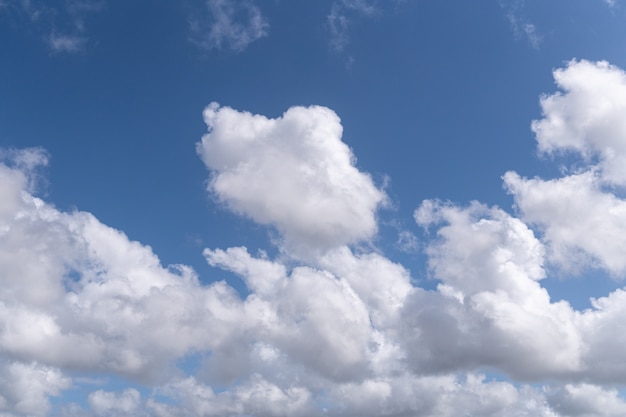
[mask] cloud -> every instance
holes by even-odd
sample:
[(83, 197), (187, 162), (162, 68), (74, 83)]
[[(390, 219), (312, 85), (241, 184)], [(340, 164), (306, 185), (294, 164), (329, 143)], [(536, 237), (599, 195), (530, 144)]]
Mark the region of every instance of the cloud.
[(286, 247), (293, 253), (302, 255), (309, 251), (323, 251), (346, 244), (369, 239), (376, 233), (377, 227), (375, 214), (378, 207), (386, 199), (385, 194), (374, 185), (369, 175), (361, 172), (354, 166), (355, 158), (346, 144), (341, 141), (342, 127), (338, 116), (330, 109), (318, 106), (291, 108), (276, 120), (239, 111), (213, 103), (205, 109), (204, 117), (210, 131), (197, 146), (198, 153), (212, 173), (208, 189), (231, 209), (262, 224), (275, 226), (284, 238)]
[(438, 238), (428, 245), (429, 266), (435, 278), (439, 280), (438, 293), (415, 291), (405, 306), (404, 336), (410, 362), (415, 369), (427, 369), (438, 372), (485, 367), (493, 367), (521, 379), (537, 379), (579, 371), (583, 344), (575, 321), (577, 316), (567, 303), (551, 303), (547, 292), (537, 282), (545, 277), (543, 267), (543, 246), (526, 225), (497, 208), (488, 208), (478, 203), (462, 208), (449, 204), (427, 201), (416, 212), (415, 216), (421, 225), (426, 227), (443, 223), (437, 233)]
[(597, 267), (605, 269), (615, 276), (623, 276), (626, 271), (626, 260), (623, 255), (626, 244), (626, 201), (607, 191), (603, 190), (601, 177), (596, 171), (588, 171), (548, 181), (537, 178), (531, 179), (522, 178), (514, 172), (509, 172), (504, 176), (505, 186), (514, 195), (516, 204), (524, 220), (539, 227), (545, 235), (550, 251), (550, 260), (567, 272), (576, 272), (587, 267)]
[(104, 9), (106, 3), (102, 0), (66, 0), (61, 6), (35, 0), (22, 0), (17, 2), (0, 3), (0, 12), (10, 13), (17, 19), (25, 19), (40, 33), (41, 37), (53, 53), (75, 53), (83, 50), (90, 39), (86, 35), (87, 29), (85, 21), (88, 15), (98, 12)]
[(59, 395), (61, 391), (70, 387), (70, 379), (66, 377), (57, 369), (35, 363), (25, 363), (6, 361), (0, 362), (0, 413), (11, 412), (18, 416), (45, 416), (51, 409), (49, 397)]
[(500, 3), (501, 7), (505, 9), (507, 18), (514, 35), (517, 39), (526, 38), (532, 48), (537, 49), (539, 48), (542, 42), (543, 38), (539, 32), (535, 24), (528, 21), (523, 15), (522, 11), (524, 7), (525, 0), (501, 0)]
[(603, 61), (595, 62), (573, 60), (565, 68), (554, 70), (556, 85), (563, 91), (541, 97), (543, 119), (532, 121), (532, 129), (535, 134), (540, 153), (556, 156), (568, 153), (578, 157), (568, 170), (569, 175), (554, 180), (526, 179), (511, 171), (504, 176), (505, 186), (514, 197), (522, 218), (542, 231), (549, 246), (551, 261), (570, 272), (590, 267), (603, 268), (616, 277), (625, 275), (626, 269), (623, 253), (626, 243), (623, 237), (626, 226), (626, 201), (620, 196), (626, 181), (626, 124), (622, 115), (626, 110), (626, 76), (622, 70)]
[(343, 51), (349, 42), (349, 27), (353, 16), (365, 15), (366, 16), (374, 14), (377, 9), (374, 1), (370, 0), (340, 0), (333, 3), (329, 14), (327, 18), (328, 27), (330, 32), (330, 44), (332, 49), (339, 52)]
[(141, 395), (137, 390), (130, 388), (125, 390), (119, 395), (113, 392), (107, 392), (103, 390), (99, 390), (92, 393), (88, 396), (88, 403), (90, 407), (95, 413), (97, 415), (109, 415), (113, 414), (130, 416), (134, 414), (141, 405)]
[(595, 165), (600, 169), (600, 180), (612, 185), (626, 185), (626, 121), (623, 116), (626, 106), (626, 75), (624, 71), (604, 61), (594, 62), (583, 60), (569, 62), (565, 68), (555, 70), (553, 74), (557, 87), (563, 91), (541, 97), (541, 105), (544, 118), (532, 122), (532, 129), (535, 133), (540, 153), (552, 155), (564, 152), (572, 152), (583, 157), (586, 164)]
[(615, 389), (606, 390), (594, 385), (584, 384), (574, 385), (568, 384), (558, 389), (550, 392), (548, 396), (548, 402), (555, 410), (564, 416), (579, 417), (614, 417), (623, 416), (626, 412), (626, 404)]
[[(252, 416), (311, 416), (364, 417), (385, 415), (522, 417), (617, 416), (625, 413), (625, 403), (613, 386), (626, 384), (626, 291), (619, 289), (592, 301), (587, 310), (576, 310), (565, 301), (554, 302), (542, 284), (549, 272), (548, 264), (567, 272), (566, 259), (576, 253), (583, 267), (600, 266), (619, 275), (623, 270), (621, 229), (623, 202), (615, 191), (615, 174), (606, 166), (603, 151), (610, 140), (593, 135), (571, 142), (584, 161), (559, 179), (526, 179), (513, 172), (504, 175), (505, 186), (514, 194), (519, 217), (475, 201), (463, 206), (438, 200), (425, 200), (414, 213), (415, 222), (426, 232), (423, 243), (434, 290), (421, 289), (406, 267), (373, 250), (356, 249), (349, 244), (371, 238), (376, 231), (376, 211), (386, 198), (367, 174), (358, 170), (351, 150), (341, 141), (342, 129), (336, 113), (324, 107), (295, 107), (274, 119), (212, 104), (204, 112), (209, 131), (197, 146), (198, 154), (212, 172), (208, 189), (230, 210), (277, 229), (283, 236), (279, 258), (251, 254), (245, 247), (204, 249), (208, 264), (239, 275), (247, 289), (239, 291), (210, 275), (204, 285), (187, 265), (163, 266), (151, 249), (82, 211), (63, 212), (34, 195), (29, 184), (37, 179), (49, 156), (40, 149), (3, 151), (0, 175), (0, 414), (11, 416), (52, 414), (52, 399), (75, 387), (91, 391), (81, 403), (53, 409), (60, 415)], [(73, 376), (101, 372), (142, 387), (97, 386)], [(616, 69), (604, 63), (584, 63), (601, 73), (577, 81), (597, 85), (615, 79)], [(569, 132), (579, 121), (563, 116), (559, 129)], [(538, 142), (555, 139), (536, 121)], [(605, 116), (615, 104), (595, 103)], [(481, 374), (487, 371), (510, 381), (497, 381)], [(550, 150), (573, 148), (557, 140)], [(565, 100), (557, 108), (575, 111)], [(198, 362), (194, 367), (181, 365), (188, 360)], [(544, 121), (554, 113), (544, 110)]]
[(251, 43), (268, 35), (269, 23), (255, 4), (249, 1), (217, 0), (208, 0), (206, 4), (208, 11), (208, 17), (206, 22), (195, 18), (191, 18), (191, 27), (193, 35), (193, 41), (202, 47), (209, 49), (229, 49), (239, 52), (247, 48)]

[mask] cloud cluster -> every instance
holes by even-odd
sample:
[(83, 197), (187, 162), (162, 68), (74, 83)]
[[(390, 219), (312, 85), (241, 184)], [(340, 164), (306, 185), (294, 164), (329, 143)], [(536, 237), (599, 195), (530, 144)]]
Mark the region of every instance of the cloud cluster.
[(626, 110), (626, 75), (624, 71), (605, 62), (591, 62), (583, 60), (570, 62), (565, 68), (554, 71), (555, 84), (563, 91), (540, 98), (544, 117), (531, 123), (541, 153), (553, 155), (568, 153), (581, 158), (581, 162), (569, 168), (569, 174), (564, 177), (550, 180), (523, 178), (511, 171), (504, 176), (505, 185), (514, 198), (523, 220), (538, 227), (542, 232), (549, 247), (552, 261), (562, 268), (573, 270), (588, 267), (604, 268), (616, 276), (623, 276), (626, 271), (626, 260), (623, 255), (626, 248), (626, 200), (622, 199), (626, 178), (626, 119), (622, 116)]
[[(208, 264), (240, 276), (248, 291), (244, 296), (221, 280), (205, 286), (186, 265), (163, 266), (153, 251), (82, 211), (63, 212), (33, 195), (39, 166), (48, 162), (44, 150), (3, 151), (0, 174), (0, 416), (45, 416), (53, 411), (51, 399), (77, 387), (87, 388), (75, 374), (106, 373), (146, 388), (93, 386), (83, 402), (58, 405), (53, 412), (63, 416), (361, 416), (389, 415), (431, 417), (474, 415), (497, 417), (526, 416), (563, 417), (624, 415), (626, 404), (615, 387), (626, 385), (626, 291), (620, 289), (593, 301), (590, 309), (578, 311), (564, 301), (555, 302), (541, 285), (551, 267), (568, 271), (574, 258), (580, 271), (593, 266), (620, 276), (623, 272), (623, 200), (615, 190), (621, 185), (612, 161), (622, 159), (618, 119), (610, 117), (622, 102), (592, 94), (586, 83), (605, 86), (607, 94), (623, 87), (622, 71), (607, 64), (573, 61), (554, 75), (564, 92), (542, 98), (544, 118), (532, 124), (542, 151), (575, 150), (583, 160), (561, 179), (526, 179), (511, 171), (504, 176), (505, 186), (514, 196), (519, 217), (475, 201), (463, 206), (437, 200), (425, 200), (415, 212), (415, 221), (431, 236), (425, 244), (430, 275), (438, 284), (435, 290), (420, 289), (407, 269), (378, 252), (354, 249), (359, 241), (371, 239), (376, 232), (376, 211), (386, 198), (367, 173), (358, 170), (351, 150), (341, 140), (342, 128), (336, 113), (324, 107), (293, 107), (276, 120), (212, 104), (204, 112), (209, 130), (196, 149), (211, 172), (209, 191), (228, 209), (274, 228), (281, 234), (279, 259), (252, 254), (244, 247), (204, 249)], [(597, 112), (610, 126), (600, 130)], [(198, 367), (183, 366), (186, 360), (196, 360)], [(573, 119), (591, 121), (578, 127)]]

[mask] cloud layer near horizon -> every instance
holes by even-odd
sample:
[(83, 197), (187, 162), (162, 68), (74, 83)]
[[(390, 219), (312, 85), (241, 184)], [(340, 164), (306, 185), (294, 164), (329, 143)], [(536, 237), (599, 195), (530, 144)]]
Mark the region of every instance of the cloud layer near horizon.
[[(163, 266), (153, 251), (83, 211), (62, 212), (34, 195), (38, 167), (47, 163), (47, 154), (38, 148), (4, 152), (0, 172), (0, 411), (5, 416), (44, 416), (52, 409), (50, 399), (83, 384), (76, 373), (105, 373), (150, 388), (145, 393), (131, 387), (112, 392), (95, 386), (82, 404), (67, 404), (58, 410), (58, 415), (127, 416), (433, 416), (623, 416), (626, 406), (615, 387), (626, 384), (625, 336), (626, 292), (620, 289), (594, 301), (590, 310), (578, 311), (565, 301), (554, 302), (541, 283), (551, 269), (580, 273), (599, 267), (620, 278), (626, 271), (624, 260), (626, 212), (622, 186), (625, 180), (617, 162), (626, 159), (626, 137), (620, 117), (623, 102), (611, 92), (626, 90), (624, 71), (603, 62), (573, 61), (554, 75), (561, 92), (542, 97), (543, 118), (532, 124), (541, 152), (574, 151), (582, 160), (561, 179), (527, 179), (514, 172), (505, 173), (504, 183), (516, 202), (516, 214), (475, 202), (462, 206), (439, 200), (425, 200), (415, 212), (416, 224), (432, 232), (426, 246), (430, 271), (439, 284), (432, 292), (416, 286), (408, 270), (377, 252), (354, 249), (354, 244), (371, 239), (377, 231), (376, 212), (387, 197), (367, 173), (358, 170), (351, 150), (342, 140), (341, 122), (332, 110), (322, 107), (294, 107), (275, 119), (212, 104), (203, 113), (209, 130), (196, 149), (210, 172), (209, 190), (223, 206), (279, 232), (280, 259), (251, 254), (245, 247), (204, 249), (208, 264), (240, 275), (249, 293), (243, 296), (223, 281), (203, 285), (192, 269), (183, 265)], [(199, 370), (191, 373), (181, 362), (199, 357)], [(505, 376), (502, 382), (481, 375), (487, 370)]]

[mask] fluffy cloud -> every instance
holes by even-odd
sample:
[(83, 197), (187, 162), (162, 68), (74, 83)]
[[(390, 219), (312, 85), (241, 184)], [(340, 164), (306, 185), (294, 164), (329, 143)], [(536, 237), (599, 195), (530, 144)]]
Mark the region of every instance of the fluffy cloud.
[(522, 178), (511, 171), (504, 176), (505, 186), (515, 197), (516, 204), (524, 219), (532, 224), (539, 226), (544, 233), (551, 252), (551, 260), (565, 270), (574, 271), (587, 266), (595, 266), (604, 268), (617, 276), (623, 275), (626, 270), (626, 259), (623, 255), (626, 247), (626, 202), (612, 193), (602, 189), (600, 176), (594, 170), (547, 181), (536, 178), (530, 179)]
[(597, 386), (586, 384), (574, 385), (568, 384), (558, 389), (550, 392), (548, 396), (548, 402), (555, 410), (564, 416), (579, 417), (614, 417), (623, 416), (626, 412), (626, 403), (619, 396), (616, 389), (605, 390)]
[(49, 396), (58, 396), (63, 389), (68, 389), (71, 383), (70, 379), (66, 377), (57, 369), (33, 363), (8, 362), (4, 361), (0, 364), (0, 415), (5, 412), (11, 412), (18, 416), (45, 416), (50, 409)]
[(620, 196), (620, 190), (626, 183), (626, 125), (623, 115), (626, 110), (626, 76), (623, 71), (605, 62), (570, 61), (566, 68), (553, 71), (556, 83), (564, 91), (542, 97), (541, 102), (544, 117), (532, 123), (540, 152), (548, 154), (571, 152), (582, 158), (582, 162), (570, 167), (571, 174), (559, 179), (548, 180), (523, 178), (512, 172), (505, 174), (504, 181), (509, 192), (513, 194), (522, 218), (542, 231), (549, 246), (552, 261), (564, 269), (574, 270), (589, 266), (604, 268), (617, 277), (626, 273), (626, 262), (623, 255), (626, 244), (624, 233), (626, 229), (626, 202)]
[(437, 233), (439, 237), (428, 247), (429, 265), (434, 275), (440, 282), (437, 295), (418, 290), (407, 303), (406, 319), (404, 323), (407, 349), (413, 368), (434, 371), (450, 371), (461, 368), (494, 367), (521, 378), (536, 378), (578, 371), (583, 342), (575, 325), (575, 314), (567, 303), (550, 303), (549, 294), (536, 282), (543, 278), (543, 246), (523, 223), (500, 210), (475, 203), (466, 208), (426, 200), (415, 214), (418, 223), (427, 227), (443, 222)]
[(614, 185), (626, 185), (626, 119), (622, 116), (626, 110), (626, 75), (624, 71), (604, 61), (595, 62), (573, 60), (566, 67), (554, 71), (554, 78), (558, 87), (564, 91), (542, 97), (541, 104), (544, 118), (532, 122), (532, 129), (535, 133), (540, 152), (551, 154), (567, 151), (572, 151), (583, 156), (587, 162), (598, 164), (602, 180)]
[(384, 201), (386, 195), (375, 187), (369, 175), (361, 172), (354, 166), (354, 156), (346, 144), (341, 141), (342, 129), (338, 116), (330, 109), (318, 106), (290, 108), (282, 117), (274, 119), (239, 111), (213, 103), (203, 113), (209, 131), (198, 145), (198, 152), (212, 173), (209, 190), (234, 211), (250, 217), (258, 223), (275, 226), (284, 236), (286, 245), (292, 252), (302, 254), (312, 251), (322, 251), (348, 243), (370, 238), (377, 230), (375, 212), (380, 203)]
[(141, 397), (139, 392), (134, 389), (126, 389), (119, 395), (115, 393), (102, 390), (95, 391), (88, 396), (88, 402), (90, 407), (96, 415), (111, 415), (113, 414), (129, 416), (134, 414), (141, 405)]

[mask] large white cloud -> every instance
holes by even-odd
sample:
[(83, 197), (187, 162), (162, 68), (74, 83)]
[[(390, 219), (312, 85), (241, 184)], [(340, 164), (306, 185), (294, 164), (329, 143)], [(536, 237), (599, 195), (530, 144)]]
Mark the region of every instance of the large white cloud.
[(198, 152), (212, 173), (209, 189), (233, 210), (249, 217), (259, 223), (275, 226), (283, 234), (288, 247), (299, 254), (331, 248), (371, 237), (377, 230), (375, 214), (377, 207), (385, 198), (385, 194), (375, 186), (368, 175), (359, 171), (354, 165), (355, 159), (349, 147), (341, 141), (342, 127), (338, 116), (330, 109), (318, 106), (290, 108), (282, 117), (275, 119), (236, 110), (213, 103), (205, 109), (204, 115), (209, 131), (198, 145)]

